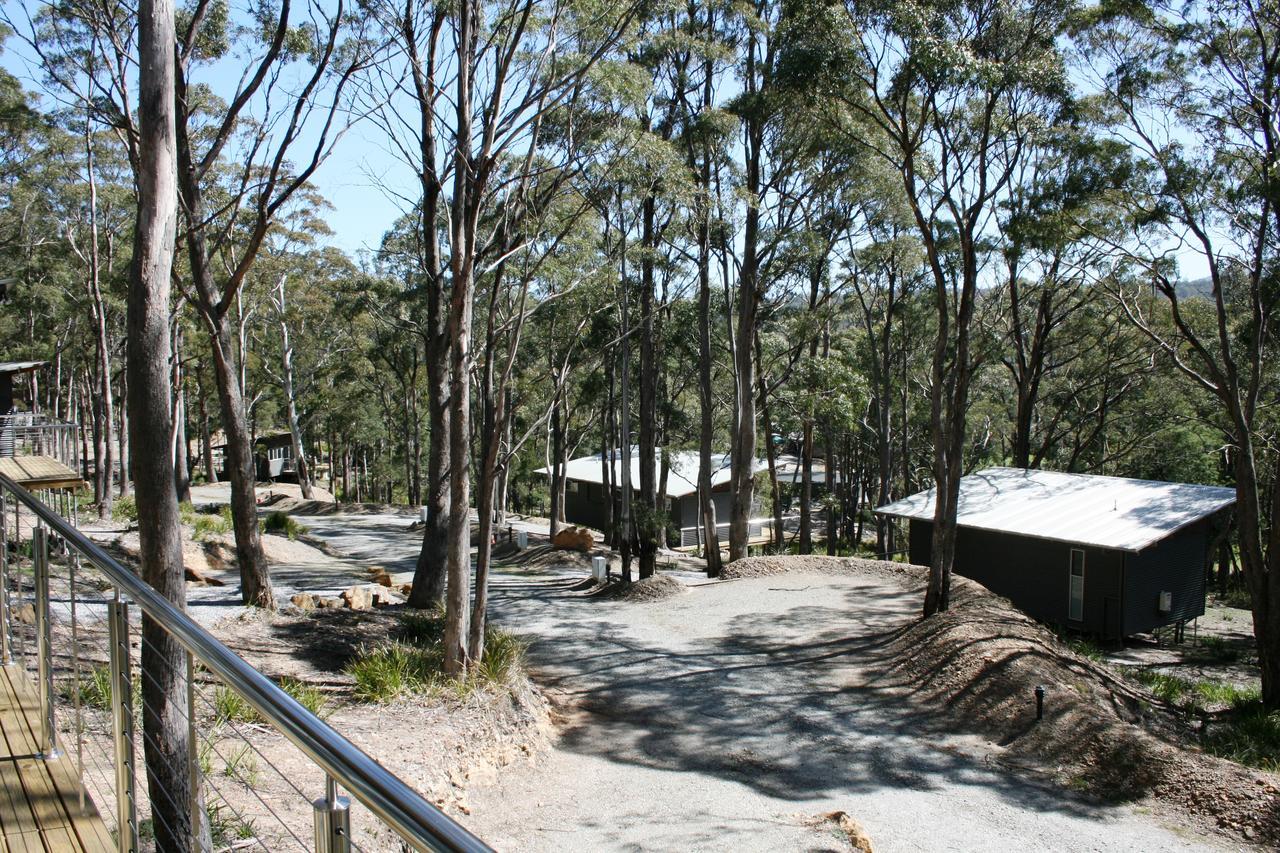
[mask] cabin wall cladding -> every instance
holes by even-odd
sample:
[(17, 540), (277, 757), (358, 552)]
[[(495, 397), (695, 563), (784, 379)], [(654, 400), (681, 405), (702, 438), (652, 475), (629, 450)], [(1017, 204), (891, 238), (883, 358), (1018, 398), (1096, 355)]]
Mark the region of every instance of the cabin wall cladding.
[[(1209, 524), (1201, 523), (1187, 528), (1138, 553), (1125, 555), (1125, 625), (1127, 633), (1141, 633), (1173, 621), (1194, 619), (1204, 614), (1205, 575), (1210, 537)], [(1168, 613), (1161, 613), (1158, 608), (1160, 592), (1171, 592), (1172, 610)]]
[[(978, 582), (996, 594), (1009, 598), (1022, 610), (1037, 620), (1111, 637), (1121, 636), (1123, 555), (1117, 551), (965, 528), (958, 529), (954, 572)], [(1069, 619), (1070, 562), (1072, 549), (1085, 552), (1082, 620)], [(913, 564), (931, 553), (932, 523), (912, 519), (910, 523), (909, 544)]]

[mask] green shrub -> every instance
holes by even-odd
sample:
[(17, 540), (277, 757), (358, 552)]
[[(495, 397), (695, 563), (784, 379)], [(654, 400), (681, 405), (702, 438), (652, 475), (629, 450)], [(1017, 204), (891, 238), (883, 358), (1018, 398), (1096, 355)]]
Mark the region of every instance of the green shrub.
[(112, 508), (112, 515), (114, 520), (132, 522), (137, 520), (138, 515), (136, 502), (133, 496), (128, 496), (118, 497), (113, 501)]
[(308, 532), (306, 527), (284, 512), (276, 511), (267, 515), (262, 523), (262, 532), (286, 536), (292, 540)]
[(1210, 635), (1199, 638), (1199, 643), (1206, 654), (1218, 662), (1227, 663), (1236, 662), (1241, 656), (1241, 649), (1237, 646), (1232, 644), (1223, 637)]

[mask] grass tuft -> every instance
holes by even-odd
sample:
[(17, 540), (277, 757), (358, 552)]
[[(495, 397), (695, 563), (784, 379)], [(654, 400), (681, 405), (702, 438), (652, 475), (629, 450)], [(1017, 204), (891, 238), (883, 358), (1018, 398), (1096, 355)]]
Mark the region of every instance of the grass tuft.
[(279, 680), (279, 686), (307, 710), (318, 717), (324, 718), (327, 714), (327, 708), (328, 700), (324, 693), (317, 687), (295, 678), (285, 676)]
[(478, 687), (507, 685), (523, 668), (525, 646), (513, 636), (496, 628), (486, 630), (485, 652), (465, 679), (450, 679), (442, 673), (444, 659), (443, 645), (444, 619), (442, 612), (405, 614), (392, 642), (380, 646), (363, 648), (347, 670), (355, 681), (354, 695), (362, 702), (388, 703), (409, 695), (448, 692), (463, 697)]
[(245, 699), (230, 688), (224, 686), (220, 686), (215, 689), (214, 702), (215, 724), (226, 722), (240, 722), (249, 723), (258, 721), (259, 715)]
[(308, 528), (284, 512), (277, 511), (269, 514), (262, 520), (262, 532), (287, 536), (291, 541), (308, 532)]

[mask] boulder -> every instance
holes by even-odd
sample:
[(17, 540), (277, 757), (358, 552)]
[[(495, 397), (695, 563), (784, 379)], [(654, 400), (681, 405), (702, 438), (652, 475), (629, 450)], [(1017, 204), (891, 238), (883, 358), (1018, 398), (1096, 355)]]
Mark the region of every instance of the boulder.
[(308, 612), (317, 608), (318, 604), (315, 597), (309, 593), (300, 593), (292, 596), (290, 600), (292, 604), (304, 612)]
[(368, 610), (372, 608), (374, 603), (373, 590), (369, 587), (352, 586), (342, 591), (341, 597), (346, 607), (353, 610)]
[(393, 581), (387, 570), (381, 567), (374, 567), (369, 570), (373, 582), (387, 588), (393, 587)]
[(594, 539), (589, 529), (577, 527), (567, 527), (557, 532), (551, 543), (553, 547), (565, 550), (577, 550), (585, 553), (590, 552), (594, 545)]
[(328, 597), (323, 597), (316, 600), (316, 609), (338, 609), (342, 608), (344, 604), (344, 600), (340, 598)]
[(412, 589), (412, 583), (406, 583), (399, 586), (399, 591), (402, 595), (406, 597), (410, 596)]

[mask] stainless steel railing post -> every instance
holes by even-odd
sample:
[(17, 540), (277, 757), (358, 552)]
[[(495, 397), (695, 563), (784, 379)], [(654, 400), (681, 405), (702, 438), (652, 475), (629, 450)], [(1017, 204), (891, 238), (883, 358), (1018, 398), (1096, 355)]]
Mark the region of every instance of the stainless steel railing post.
[(0, 488), (0, 665), (9, 666), (12, 662), (11, 614), (9, 604), (8, 578), (9, 574), (9, 557), (7, 523), (7, 499), (4, 491)]
[(108, 602), (109, 660), (116, 785), (118, 853), (137, 853), (138, 841), (135, 795), (135, 768), (134, 725), (131, 672), (129, 657), (130, 642), (127, 605), (120, 600)]
[(314, 842), (315, 853), (349, 853), (351, 846), (350, 803), (349, 798), (337, 796), (337, 782), (330, 776), (326, 775), (326, 796), (313, 802), (315, 835)]
[(196, 662), (193, 654), (189, 650), (186, 654), (187, 673), (186, 710), (188, 725), (188, 764), (189, 806), (193, 850), (202, 853), (208, 852), (211, 839), (206, 827), (207, 821), (201, 789), (201, 775), (199, 759), (199, 737), (196, 723), (197, 713), (195, 688)]
[(47, 760), (55, 759), (62, 754), (57, 746), (53, 686), (49, 576), (48, 531), (42, 524), (34, 530), (33, 553), (34, 579), (36, 590), (36, 610), (38, 679), (41, 719), (41, 757)]

